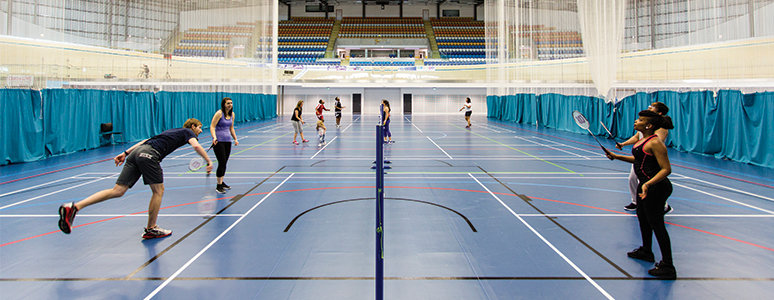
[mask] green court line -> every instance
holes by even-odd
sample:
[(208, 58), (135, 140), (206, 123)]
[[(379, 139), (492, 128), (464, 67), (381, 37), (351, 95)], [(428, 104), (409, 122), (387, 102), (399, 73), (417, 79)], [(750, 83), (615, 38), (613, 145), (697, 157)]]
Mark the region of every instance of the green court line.
[[(234, 153), (234, 155), (240, 154), (244, 152), (252, 149), (267, 143), (271, 142), (287, 135), (291, 133), (293, 133), (293, 131), (291, 131), (287, 133), (261, 143), (246, 149), (242, 150), (238, 152)], [(233, 172), (228, 172), (231, 173)]]
[[(262, 145), (273, 141), (279, 138), (289, 134), (293, 132), (294, 131), (292, 131), (285, 134), (279, 136), (275, 138), (268, 140), (264, 142), (238, 152), (234, 153), (234, 155), (239, 154)], [(188, 175), (186, 174), (197, 173), (205, 173), (206, 175), (206, 172), (195, 172), (190, 170), (180, 174), (177, 176)], [(240, 173), (238, 172), (233, 172), (229, 171), (229, 173)], [(271, 173), (273, 172), (268, 172)]]
[[(488, 140), (494, 143), (499, 144), (508, 148), (514, 150), (523, 154), (531, 157), (559, 168), (580, 176), (584, 176), (581, 174), (579, 174), (571, 170), (561, 166), (528, 153), (522, 150), (512, 147), (508, 145), (495, 140), (472, 131), (473, 130), (468, 130), (473, 134)], [(454, 127), (465, 130), (465, 129), (450, 122), (446, 122)], [(494, 173), (493, 171), (488, 173)]]

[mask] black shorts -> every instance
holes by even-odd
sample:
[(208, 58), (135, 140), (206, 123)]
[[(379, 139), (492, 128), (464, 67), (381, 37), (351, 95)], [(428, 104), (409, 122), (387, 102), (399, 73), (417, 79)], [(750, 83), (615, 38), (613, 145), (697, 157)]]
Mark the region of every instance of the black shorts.
[(470, 117), (472, 113), (472, 111), (466, 111), (465, 114), (466, 117)]
[(337, 118), (341, 118), (342, 113), (340, 112), (335, 112), (335, 117)]
[(138, 180), (142, 176), (145, 185), (156, 184), (163, 183), (163, 171), (160, 165), (160, 154), (153, 148), (149, 145), (141, 145), (130, 153), (128, 157), (126, 158), (123, 169), (118, 178), (115, 184), (123, 185), (131, 188)]

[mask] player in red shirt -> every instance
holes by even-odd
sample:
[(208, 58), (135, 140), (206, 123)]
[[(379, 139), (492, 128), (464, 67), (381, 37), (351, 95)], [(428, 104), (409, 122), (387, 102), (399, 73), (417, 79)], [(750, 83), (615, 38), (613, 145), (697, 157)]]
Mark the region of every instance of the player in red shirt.
[(319, 120), (323, 120), (324, 122), (323, 114), (323, 110), (328, 111), (330, 111), (331, 110), (327, 108), (326, 109), (324, 105), (325, 101), (321, 99), (320, 98), (318, 106), (315, 109), (315, 113)]

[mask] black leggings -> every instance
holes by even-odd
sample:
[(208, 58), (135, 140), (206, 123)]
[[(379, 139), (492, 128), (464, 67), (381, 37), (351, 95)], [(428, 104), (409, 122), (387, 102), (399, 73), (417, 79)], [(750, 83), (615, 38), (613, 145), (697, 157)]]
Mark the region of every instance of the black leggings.
[[(662, 256), (662, 261), (671, 265), (673, 263), (672, 259), (671, 244), (669, 236), (664, 223), (664, 206), (668, 198), (672, 192), (672, 187), (671, 183), (667, 178), (660, 182), (649, 187), (648, 193), (645, 199), (641, 199), (638, 194), (637, 209), (636, 212), (638, 219), (644, 248), (647, 250), (652, 250), (652, 235), (655, 234)], [(641, 193), (642, 189), (642, 179), (637, 189), (637, 194)]]
[(231, 142), (218, 142), (214, 147), (214, 152), (216, 156), (218, 163), (216, 174), (217, 177), (223, 177), (225, 174), (227, 163), (230, 156), (231, 150)]

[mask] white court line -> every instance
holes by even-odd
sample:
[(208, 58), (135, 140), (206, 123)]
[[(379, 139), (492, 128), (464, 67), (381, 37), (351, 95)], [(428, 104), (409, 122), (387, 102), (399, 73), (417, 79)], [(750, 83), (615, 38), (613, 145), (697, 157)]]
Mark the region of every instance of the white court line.
[(583, 149), (572, 146), (568, 144), (560, 143), (552, 140), (540, 138), (541, 137), (533, 137), (531, 138), (538, 139), (556, 144), (567, 147), (571, 149), (573, 149), (589, 153), (595, 154), (599, 154), (598, 152), (586, 149)]
[(0, 206), (0, 210), (1, 210), (24, 203), (44, 197), (50, 195), (54, 194), (79, 187), (85, 185), (89, 184), (112, 177), (119, 174), (120, 173), (112, 173), (113, 175), (108, 176), (94, 180), (84, 183), (55, 191), (42, 195), (25, 200), (14, 203), (1, 207)]
[(348, 129), (356, 122), (360, 119), (360, 117), (359, 115), (356, 119), (351, 122), (350, 123), (349, 125), (345, 127), (342, 131), (342, 133)]
[(674, 183), (672, 184), (686, 189), (688, 189), (694, 191), (711, 196), (734, 203), (751, 208), (757, 210), (765, 212), (770, 214), (774, 214), (774, 211), (767, 210), (759, 207), (741, 202), (717, 195), (704, 191), (686, 186), (681, 184)]
[(445, 154), (448, 158), (453, 160), (454, 158), (452, 157), (445, 151), (436, 143), (428, 136), (425, 137), (429, 140)]
[(327, 143), (319, 150), (312, 156), (308, 159), (313, 159), (320, 153), (329, 145), (335, 141), (338, 137), (337, 135), (336, 137), (335, 137)]
[(22, 189), (9, 192), (8, 193), (0, 194), (0, 197), (2, 197), (29, 190), (37, 188), (64, 180), (71, 179), (75, 178), (75, 176), (71, 177), (68, 177), (62, 178), (58, 180), (48, 182), (34, 186)]
[(254, 205), (230, 226), (219, 235), (174, 273), (158, 287), (143, 299), (148, 300), (152, 298), (180, 274), (213, 245), (238, 224), (247, 216), (254, 210), (265, 200), (270, 196), (287, 181), (295, 175), (291, 173), (288, 177), (279, 184), (270, 192)]
[(590, 283), (601, 293), (608, 299), (615, 299), (608, 293), (591, 278), (577, 266), (559, 250), (538, 232), (523, 219), (520, 215), (516, 213), (496, 195), (492, 192), (476, 178), (476, 177), (469, 173), (468, 175), (472, 178), (489, 193), (509, 211), (513, 215), (523, 224), (538, 237), (556, 253), (566, 262)]
[(522, 137), (516, 136), (513, 137), (541, 146), (547, 147), (554, 150), (570, 154), (579, 157), (586, 159), (590, 159), (589, 157), (583, 156), (579, 154), (565, 150), (560, 149), (553, 147), (553, 146), (529, 140)]
[[(731, 191), (745, 194), (770, 201), (774, 201), (774, 199), (769, 197), (764, 196), (749, 192), (742, 190), (735, 189), (727, 186), (714, 183), (687, 176), (688, 175), (676, 174), (692, 180), (694, 180), (703, 183), (726, 189)], [(671, 174), (675, 174), (677, 173), (673, 173)]]
[(421, 133), (423, 134), (425, 133), (410, 120), (406, 117), (404, 117), (409, 123)]
[[(218, 214), (212, 213), (210, 214), (159, 214), (158, 217), (206, 217), (213, 216), (236, 217), (240, 217), (244, 214)], [(102, 218), (121, 217), (141, 217), (145, 218), (149, 215), (147, 214), (78, 214), (79, 219), (86, 217), (98, 217)], [(55, 218), (53, 217), (59, 218), (59, 214), (17, 214), (15, 215), (0, 215), (0, 218), (49, 218), (47, 217)]]

